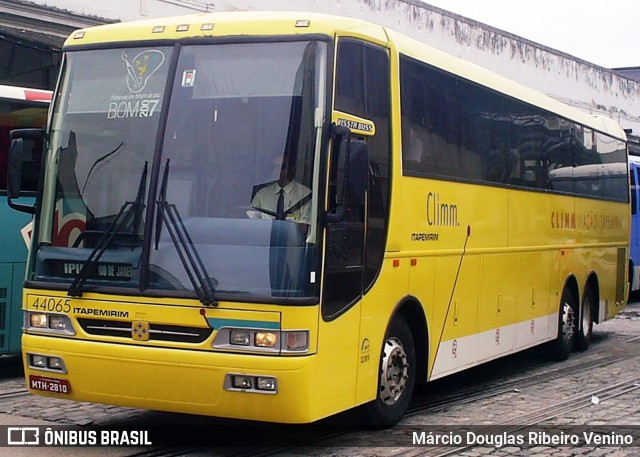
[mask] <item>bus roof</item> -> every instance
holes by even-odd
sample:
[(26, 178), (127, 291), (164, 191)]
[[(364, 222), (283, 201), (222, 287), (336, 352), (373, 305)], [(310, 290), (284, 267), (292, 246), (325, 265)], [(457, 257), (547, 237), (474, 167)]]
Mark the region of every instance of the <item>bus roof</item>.
[(399, 52), (425, 62), (435, 67), (496, 91), (523, 101), (529, 104), (560, 115), (567, 119), (622, 140), (626, 142), (627, 137), (623, 129), (613, 120), (600, 116), (593, 116), (554, 99), (544, 94), (473, 63), (452, 56), (444, 52), (428, 46), (423, 43), (393, 31), (388, 30), (387, 32), (391, 41), (395, 44)]
[(380, 42), (389, 43), (401, 53), (419, 59), (445, 71), (559, 115), (569, 120), (625, 141), (626, 135), (623, 129), (614, 121), (607, 118), (592, 116), (523, 85), (470, 62), (460, 59), (396, 32), (363, 20), (317, 13), (301, 12), (288, 12), (240, 11), (231, 12), (205, 13), (102, 25), (73, 32), (65, 42), (64, 49), (69, 50), (79, 46), (156, 41), (173, 41), (187, 38), (232, 37), (316, 34), (332, 37), (338, 32), (348, 31)]
[(4, 85), (0, 85), (0, 99), (4, 99), (21, 100), (23, 101), (49, 103), (51, 101), (52, 93), (51, 91), (36, 89)]
[(357, 30), (364, 35), (376, 38), (380, 41), (387, 41), (384, 29), (380, 26), (360, 20), (318, 13), (296, 12), (238, 11), (240, 12), (229, 12), (206, 13), (109, 24), (79, 30), (72, 33), (65, 42), (63, 49), (67, 50), (78, 45), (157, 40), (174, 40), (190, 38), (260, 36), (322, 34), (332, 38), (337, 30)]

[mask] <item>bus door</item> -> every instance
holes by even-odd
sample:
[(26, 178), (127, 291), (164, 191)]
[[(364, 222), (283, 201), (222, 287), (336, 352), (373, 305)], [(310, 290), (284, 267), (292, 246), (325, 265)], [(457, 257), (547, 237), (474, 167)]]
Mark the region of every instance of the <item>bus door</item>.
[[(349, 128), (350, 153), (366, 153), (367, 159), (361, 166), (365, 168), (366, 198), (344, 208), (342, 220), (327, 220), (327, 259), (325, 270), (324, 297), (322, 315), (324, 321), (345, 320), (350, 335), (348, 341), (350, 364), (349, 381), (357, 384), (357, 402), (362, 402), (361, 395), (374, 392), (377, 385), (378, 358), (369, 355), (379, 353), (369, 344), (379, 344), (371, 341), (371, 335), (378, 335), (381, 341), (387, 324), (383, 318), (394, 305), (377, 297), (381, 291), (373, 287), (381, 268), (385, 249), (389, 207), (390, 159), (391, 143), (390, 124), (391, 112), (389, 52), (384, 46), (370, 43), (351, 37), (339, 37), (337, 43), (333, 124)], [(331, 207), (337, 186), (330, 185), (329, 214), (337, 210)], [(332, 158), (340, 154), (335, 134)], [(335, 180), (337, 163), (333, 161), (330, 180)]]

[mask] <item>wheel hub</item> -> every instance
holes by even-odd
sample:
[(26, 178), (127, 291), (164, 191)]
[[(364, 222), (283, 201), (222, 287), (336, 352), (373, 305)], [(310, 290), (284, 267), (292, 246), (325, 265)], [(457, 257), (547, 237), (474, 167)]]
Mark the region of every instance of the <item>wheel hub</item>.
[(562, 333), (564, 341), (568, 341), (572, 339), (574, 334), (574, 313), (573, 309), (569, 303), (564, 303), (563, 307), (562, 324)]
[(409, 366), (406, 353), (400, 341), (396, 338), (390, 338), (386, 343), (384, 349), (380, 387), (380, 398), (386, 404), (391, 405), (397, 402), (406, 388), (408, 377)]

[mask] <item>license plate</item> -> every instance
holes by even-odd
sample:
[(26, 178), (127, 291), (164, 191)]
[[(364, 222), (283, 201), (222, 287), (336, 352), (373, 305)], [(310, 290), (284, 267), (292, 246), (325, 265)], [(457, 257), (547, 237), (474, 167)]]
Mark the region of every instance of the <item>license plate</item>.
[(64, 379), (59, 379), (36, 375), (29, 375), (29, 385), (31, 389), (40, 391), (44, 392), (48, 392), (64, 394), (68, 394), (71, 390), (69, 381)]

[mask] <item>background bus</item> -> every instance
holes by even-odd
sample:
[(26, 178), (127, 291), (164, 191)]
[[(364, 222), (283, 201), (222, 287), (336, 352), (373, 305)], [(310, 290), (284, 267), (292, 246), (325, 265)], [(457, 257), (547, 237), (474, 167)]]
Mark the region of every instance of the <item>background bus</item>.
[(640, 212), (638, 206), (640, 203), (640, 156), (634, 155), (629, 155), (630, 190), (631, 200), (631, 219), (630, 242), (630, 257), (629, 261), (630, 285), (630, 298), (636, 298), (640, 289)]
[[(31, 216), (9, 208), (6, 199), (7, 160), (9, 144), (9, 132), (14, 129), (44, 127), (47, 119), (47, 113), (51, 96), (50, 91), (0, 85), (0, 243), (2, 247), (0, 251), (0, 354), (11, 354), (20, 352), (20, 343), (22, 323), (21, 298), (27, 254), (27, 247), (25, 238), (27, 225), (31, 220)], [(25, 178), (23, 182), (26, 197), (24, 201), (33, 203), (35, 195), (40, 164), (40, 152), (42, 145), (41, 144), (29, 146), (31, 156), (25, 164)]]
[(550, 355), (559, 361), (589, 346), (593, 325), (615, 316), (626, 302), (629, 214), (627, 171), (626, 133), (612, 120), (595, 118), (474, 65), (461, 61), (385, 28), (359, 20), (307, 13), (239, 12), (201, 15), (108, 25), (75, 32), (65, 43), (65, 58), (46, 136), (48, 147), (24, 295), (25, 327), (22, 342), (27, 382), (31, 392), (45, 396), (244, 419), (293, 423), (310, 422), (360, 405), (371, 423), (384, 427), (399, 421), (408, 407), (415, 382), (427, 382), (547, 342)]

